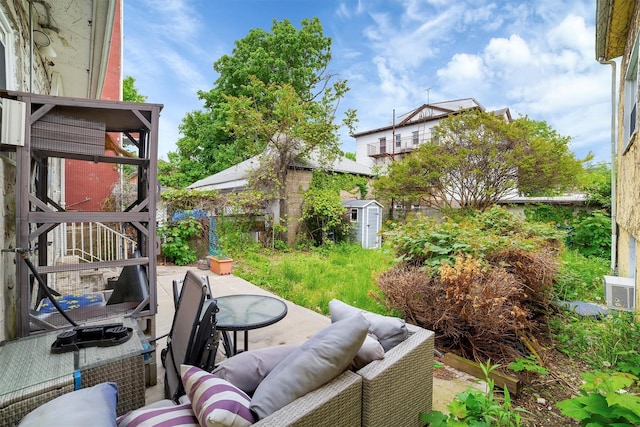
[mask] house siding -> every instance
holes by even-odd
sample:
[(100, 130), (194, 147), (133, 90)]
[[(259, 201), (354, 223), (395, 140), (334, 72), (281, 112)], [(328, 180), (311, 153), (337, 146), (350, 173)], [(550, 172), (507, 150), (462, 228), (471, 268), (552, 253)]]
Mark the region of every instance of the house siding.
[(616, 221), (618, 225), (617, 256), (618, 275), (626, 277), (636, 277), (636, 311), (640, 304), (638, 278), (636, 271), (636, 265), (630, 265), (629, 259), (633, 250), (637, 253), (637, 243), (640, 239), (640, 206), (638, 206), (638, 198), (640, 194), (640, 143), (637, 132), (631, 139), (627, 152), (623, 153), (625, 145), (624, 130), (624, 96), (625, 76), (628, 68), (633, 46), (640, 27), (640, 10), (636, 2), (619, 75), (619, 89), (617, 141), (618, 163), (616, 201)]
[[(48, 93), (51, 87), (51, 80), (45, 69), (44, 62), (40, 55), (34, 55), (33, 68), (33, 76), (31, 75), (28, 25), (28, 1), (10, 1), (2, 0), (0, 4), (0, 16), (8, 33), (10, 45), (6, 46), (7, 61), (12, 61), (7, 68), (7, 88), (13, 90), (38, 93)], [(16, 172), (15, 157), (8, 153), (0, 153), (0, 221), (0, 248), (14, 248), (16, 240), (16, 187)], [(15, 338), (16, 324), (16, 303), (17, 293), (16, 280), (15, 253), (3, 252), (0, 256), (1, 285), (0, 290), (0, 341)]]

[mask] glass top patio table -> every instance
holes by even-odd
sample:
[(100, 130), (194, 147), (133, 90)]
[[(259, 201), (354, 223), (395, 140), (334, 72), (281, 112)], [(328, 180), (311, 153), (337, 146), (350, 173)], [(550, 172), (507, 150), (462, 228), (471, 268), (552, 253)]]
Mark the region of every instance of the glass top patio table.
[(248, 331), (272, 325), (285, 317), (287, 313), (287, 307), (284, 302), (276, 298), (270, 296), (249, 294), (237, 294), (233, 295), (221, 296), (214, 298), (217, 303), (219, 310), (217, 314), (217, 329), (223, 332), (234, 332), (233, 347), (233, 351), (232, 355), (237, 353), (237, 331), (244, 331), (244, 350), (248, 351)]

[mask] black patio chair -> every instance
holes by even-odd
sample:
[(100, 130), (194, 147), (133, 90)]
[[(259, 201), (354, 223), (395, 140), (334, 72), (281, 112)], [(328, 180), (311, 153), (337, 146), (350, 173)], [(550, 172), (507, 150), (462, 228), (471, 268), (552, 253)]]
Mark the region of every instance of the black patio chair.
[(188, 271), (183, 282), (178, 304), (167, 340), (167, 348), (164, 362), (165, 366), (165, 398), (176, 400), (185, 393), (181, 380), (180, 369), (181, 364), (196, 366), (209, 372), (214, 368), (216, 355), (219, 342), (219, 334), (216, 328), (216, 314), (218, 310), (215, 300), (207, 301), (206, 307), (203, 311), (207, 294), (207, 286), (201, 277), (192, 271)]

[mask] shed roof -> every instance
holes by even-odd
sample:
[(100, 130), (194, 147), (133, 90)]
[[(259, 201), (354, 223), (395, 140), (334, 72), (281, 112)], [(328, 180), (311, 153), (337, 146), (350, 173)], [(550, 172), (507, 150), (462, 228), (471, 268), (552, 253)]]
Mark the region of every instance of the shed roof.
[[(250, 175), (251, 171), (259, 166), (260, 155), (251, 158), (218, 173), (199, 180), (188, 186), (188, 188), (195, 189), (216, 189), (224, 191), (237, 191), (244, 188)], [(369, 176), (372, 175), (370, 167), (355, 162), (347, 158), (343, 157), (338, 158), (332, 165), (328, 166), (322, 165), (318, 158), (317, 154), (311, 153), (307, 161), (299, 161), (294, 164), (293, 169), (302, 169), (313, 170), (322, 169), (333, 172), (346, 173)]]
[(375, 200), (346, 200), (342, 201), (343, 206), (344, 206), (348, 208), (363, 208), (368, 206), (372, 204), (376, 204), (381, 207), (383, 206), (380, 203)]

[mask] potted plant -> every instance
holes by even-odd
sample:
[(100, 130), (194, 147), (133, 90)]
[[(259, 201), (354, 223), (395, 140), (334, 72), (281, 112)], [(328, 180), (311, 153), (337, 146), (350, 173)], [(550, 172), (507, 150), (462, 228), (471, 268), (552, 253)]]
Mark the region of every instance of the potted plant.
[(232, 267), (233, 259), (222, 255), (216, 256), (208, 256), (210, 270), (215, 273), (219, 275), (223, 275), (230, 274)]

